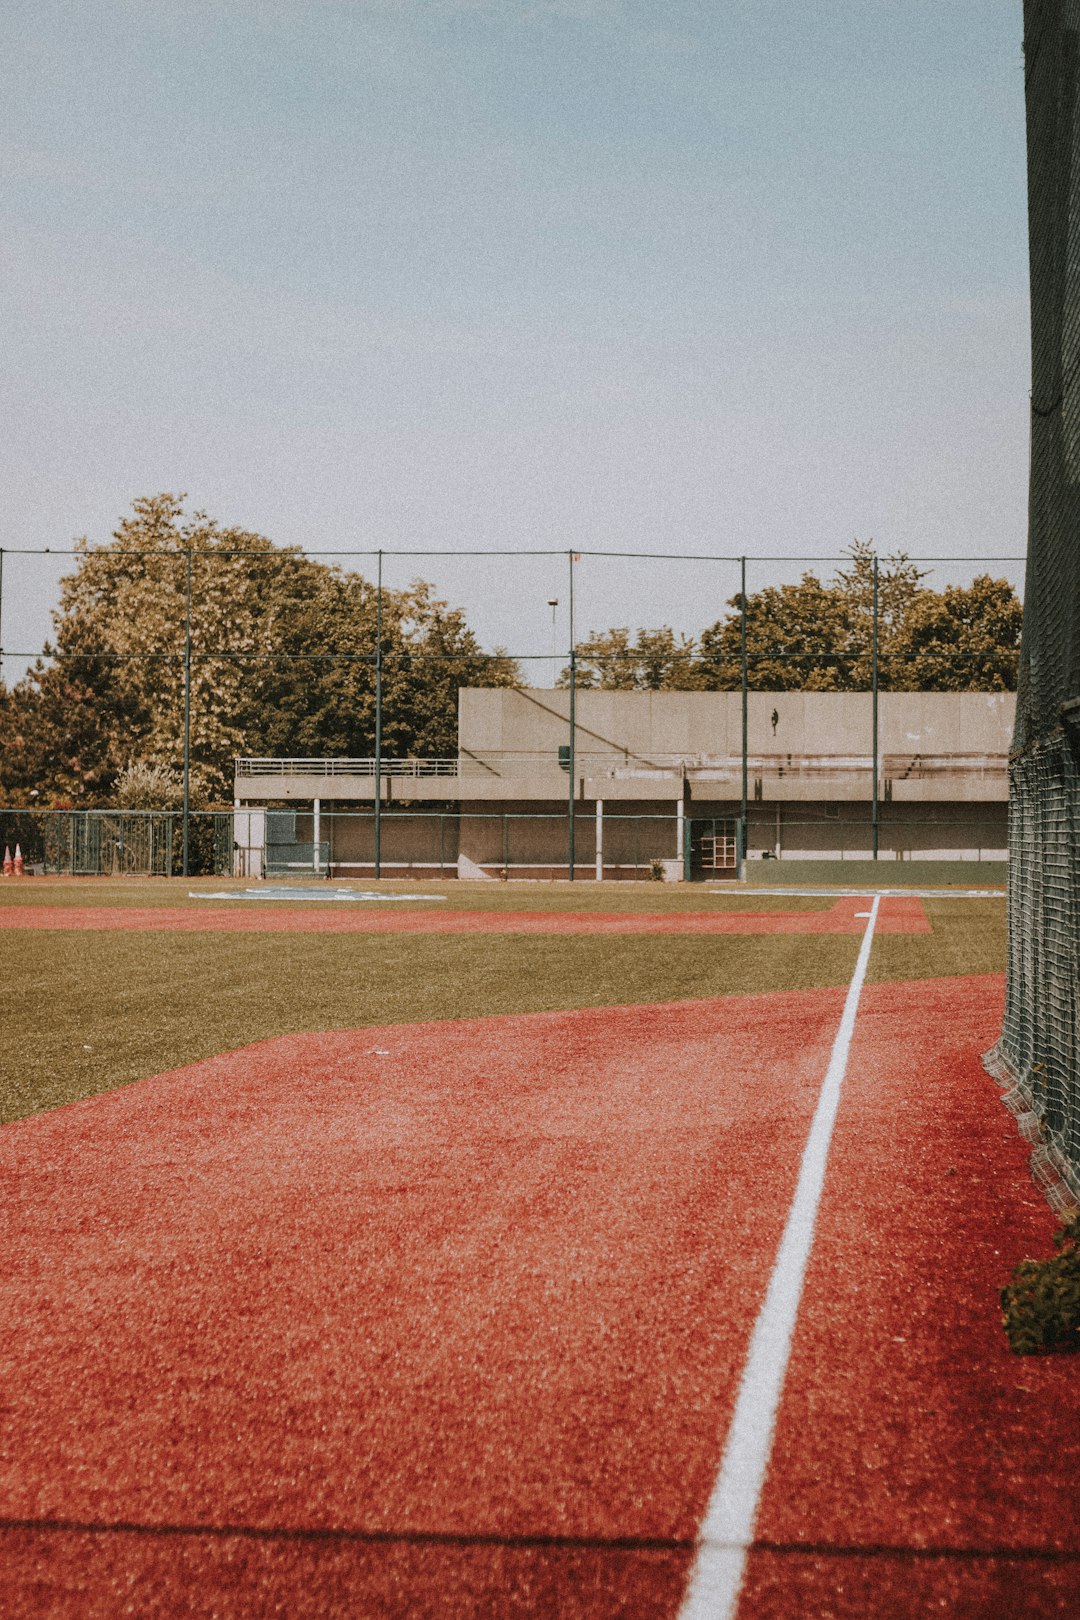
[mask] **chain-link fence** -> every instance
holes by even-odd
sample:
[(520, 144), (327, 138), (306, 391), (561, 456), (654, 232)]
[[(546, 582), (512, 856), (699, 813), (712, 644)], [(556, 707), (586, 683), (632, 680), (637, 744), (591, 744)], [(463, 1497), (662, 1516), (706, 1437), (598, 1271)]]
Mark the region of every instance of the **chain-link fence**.
[[(103, 810), (0, 810), (0, 845), (12, 852), (20, 851), (26, 872), (41, 875), (171, 877), (184, 873), (184, 825), (181, 811)], [(234, 819), (232, 812), (191, 811), (188, 826), (188, 875), (229, 875), (235, 870)]]
[[(250, 877), (314, 875), (337, 878), (566, 879), (569, 875), (569, 822), (562, 806), (545, 811), (462, 811), (454, 807), (384, 811), (377, 825), (374, 810), (321, 810), (317, 826), (314, 813), (287, 808), (236, 813), (234, 873)], [(737, 815), (701, 814), (690, 802), (682, 809), (630, 814), (603, 809), (575, 818), (574, 872), (576, 880), (723, 880), (744, 877), (768, 883), (797, 868), (817, 867), (834, 881), (843, 879), (843, 867), (874, 860), (864, 805), (834, 805), (825, 816), (815, 806), (752, 807), (745, 822)], [(966, 807), (943, 806), (930, 815), (912, 815), (909, 807), (883, 807), (878, 849), (882, 882), (903, 882), (914, 866), (953, 882), (950, 863), (980, 869), (979, 882), (1001, 882), (1007, 853), (1005, 806), (986, 806), (977, 820)]]
[[(1005, 763), (1018, 651), (1017, 558), (884, 558), (865, 546), (837, 556), (753, 557), (589, 551), (327, 551), (318, 559), (247, 536), (235, 546), (225, 531), (180, 529), (154, 504), (154, 525), (125, 529), (120, 543), (74, 551), (71, 620), (34, 674), (6, 693), (17, 743), (0, 763), (0, 792), (19, 784), (23, 802), (123, 801), (124, 766), (176, 769), (181, 800), (167, 831), (108, 833), (69, 834), (66, 870), (220, 871), (196, 803), (234, 801), (244, 872), (466, 870), (565, 875), (651, 873), (656, 862), (685, 863), (679, 831), (662, 825), (679, 798), (685, 817), (726, 825), (694, 836), (719, 840), (726, 872), (737, 822), (746, 838), (734, 861), (998, 860), (1004, 847)], [(464, 618), (415, 582), (417, 567), (444, 572), (471, 559), (485, 570), (478, 615), (506, 611), (509, 649), (486, 652)], [(289, 831), (281, 819), (253, 834), (252, 810), (284, 813), (295, 799), (325, 818), (370, 805), (371, 832)], [(39, 554), (0, 548), (0, 579), (33, 565)], [(78, 732), (78, 745), (33, 748), (35, 724), (48, 736)], [(500, 693), (522, 701), (482, 715), (473, 697)], [(71, 784), (54, 782), (59, 755), (71, 756)], [(0, 649), (0, 659), (32, 661), (33, 649)]]
[(1080, 145), (1080, 0), (1026, 0), (1025, 27), (1032, 333), (1031, 458), (1028, 559), (1014, 750), (1010, 774), (1009, 950), (1004, 1028), (987, 1065), (1010, 1087), (1008, 1098), (1032, 1141), (1050, 1191), (1064, 1197), (1062, 1182), (1080, 1197), (1080, 1023), (1078, 1019), (1078, 976), (1080, 972), (1080, 770), (1078, 764), (1080, 705), (1080, 233)]

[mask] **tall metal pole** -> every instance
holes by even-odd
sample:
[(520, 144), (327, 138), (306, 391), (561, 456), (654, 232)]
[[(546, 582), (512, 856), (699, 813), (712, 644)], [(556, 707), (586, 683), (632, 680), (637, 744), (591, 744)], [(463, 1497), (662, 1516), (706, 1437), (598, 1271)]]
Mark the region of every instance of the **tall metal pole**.
[(375, 879), (381, 878), (381, 788), (382, 766), (382, 551), (379, 548), (377, 564), (375, 691), (375, 799), (374, 803)]
[(740, 600), (741, 604), (740, 627), (741, 695), (741, 807), (742, 835), (745, 853), (747, 815), (748, 811), (748, 675), (747, 650), (746, 557), (740, 558)]
[(875, 554), (873, 561), (872, 634), (872, 768), (873, 772), (872, 789), (872, 857), (877, 862), (879, 855), (879, 814), (878, 791), (879, 757), (879, 574), (878, 558)]
[(3, 566), (4, 550), (0, 546), (0, 685), (2, 685), (3, 643), (2, 621), (3, 599)]
[(569, 720), (569, 783), (568, 806), (568, 879), (572, 882), (575, 876), (575, 805), (576, 771), (576, 661), (574, 611), (574, 554), (572, 549), (569, 553), (569, 627), (570, 649)]
[(182, 838), (182, 874), (186, 879), (189, 875), (190, 787), (191, 680), (191, 607), (192, 585), (192, 553), (190, 547), (186, 553), (184, 679), (183, 781)]

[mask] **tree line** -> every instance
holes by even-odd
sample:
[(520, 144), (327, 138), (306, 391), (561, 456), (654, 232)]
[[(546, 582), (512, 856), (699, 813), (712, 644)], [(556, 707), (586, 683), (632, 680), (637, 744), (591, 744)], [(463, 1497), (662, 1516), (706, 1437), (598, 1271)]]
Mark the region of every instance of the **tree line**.
[[(1009, 691), (1017, 687), (1022, 606), (1009, 582), (981, 574), (968, 586), (927, 587), (925, 573), (901, 553), (878, 563), (877, 650), (878, 682), (880, 690), (957, 691)], [(751, 690), (867, 691), (871, 688), (874, 653), (874, 550), (866, 541), (850, 547), (850, 564), (827, 582), (808, 572), (796, 583), (767, 587), (746, 596), (746, 656), (748, 684)], [(627, 626), (592, 632), (575, 646), (577, 687), (616, 690), (732, 690), (741, 687), (743, 599), (738, 593), (727, 603), (728, 613), (694, 638), (665, 627), (632, 631)], [(560, 672), (559, 685), (569, 685), (569, 668)]]
[(49, 804), (166, 807), (178, 799), (183, 752), (188, 551), (191, 555), (190, 628), (190, 745), (192, 804), (231, 804), (234, 756), (371, 757), (375, 746), (375, 655), (381, 643), (383, 702), (382, 746), (387, 757), (456, 755), (458, 687), (519, 684), (518, 668), (503, 652), (485, 653), (460, 610), (439, 599), (425, 582), (381, 593), (381, 642), (374, 583), (240, 528), (222, 526), (204, 513), (186, 514), (182, 497), (162, 494), (136, 501), (108, 545), (78, 543), (76, 567), (62, 582), (53, 643), (21, 682), (0, 694), (3, 752), (0, 762), (0, 802)]
[[(419, 579), (404, 590), (382, 590), (380, 643), (376, 587), (364, 577), (184, 508), (183, 497), (161, 494), (136, 501), (106, 546), (78, 542), (76, 565), (62, 583), (51, 646), (17, 686), (0, 689), (0, 804), (167, 807), (179, 799), (184, 730), (186, 618), (190, 593), (190, 742), (192, 805), (231, 802), (233, 756), (370, 757), (375, 749), (375, 654), (381, 645), (383, 696), (382, 750), (387, 758), (453, 756), (457, 751), (457, 693), (461, 686), (518, 686), (522, 672), (506, 651), (484, 652), (464, 616)], [(1022, 609), (1009, 583), (982, 575), (969, 586), (934, 590), (902, 554), (878, 564), (878, 674), (882, 690), (1015, 690)], [(797, 584), (765, 587), (746, 598), (747, 681), (753, 690), (858, 691), (871, 685), (874, 553), (869, 543), (854, 544), (850, 564), (825, 583), (807, 572)], [(735, 595), (723, 617), (694, 638), (660, 628), (593, 631), (575, 647), (577, 685), (612, 690), (733, 690), (741, 684), (743, 602)]]

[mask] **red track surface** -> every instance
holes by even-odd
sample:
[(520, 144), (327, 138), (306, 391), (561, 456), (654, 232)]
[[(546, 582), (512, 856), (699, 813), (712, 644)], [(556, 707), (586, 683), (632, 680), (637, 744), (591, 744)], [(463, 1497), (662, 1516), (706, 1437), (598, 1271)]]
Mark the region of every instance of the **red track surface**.
[[(282, 1038), (8, 1127), (0, 1134), (5, 1264), (0, 1278), (2, 1613), (24, 1617), (486, 1615), (674, 1617), (843, 998), (828, 991)], [(741, 1620), (776, 1617), (1075, 1614), (1080, 1606), (1080, 1533), (1073, 1504), (1080, 1452), (1075, 1363), (1012, 1358), (998, 1325), (995, 1290), (1022, 1252), (1046, 1252), (1053, 1220), (1026, 1177), (1020, 1140), (976, 1060), (999, 1020), (998, 980), (951, 980), (865, 991)]]
[(1076, 1358), (1016, 1358), (1006, 1348), (994, 1291), (1020, 1256), (1051, 1253), (1053, 1219), (1029, 1178), (1014, 1124), (974, 1060), (1000, 1029), (998, 996), (986, 994), (987, 981), (946, 980), (872, 987), (864, 992), (757, 1533), (760, 1541), (807, 1551), (753, 1553), (739, 1616), (749, 1620), (946, 1614), (994, 1619), (1080, 1614), (1080, 1393)]
[[(844, 897), (828, 910), (805, 912), (707, 912), (681, 913), (507, 912), (422, 909), (382, 911), (355, 905), (325, 903), (293, 909), (232, 909), (211, 906), (204, 909), (19, 906), (0, 909), (0, 929), (294, 932), (555, 933), (862, 934), (868, 901)], [(884, 897), (880, 903), (877, 932), (928, 933), (932, 929), (918, 897)]]

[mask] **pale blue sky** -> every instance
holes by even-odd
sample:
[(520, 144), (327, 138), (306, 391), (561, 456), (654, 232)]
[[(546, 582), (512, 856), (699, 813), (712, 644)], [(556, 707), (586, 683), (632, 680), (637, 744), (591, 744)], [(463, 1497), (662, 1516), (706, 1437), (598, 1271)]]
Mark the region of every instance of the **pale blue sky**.
[[(917, 554), (1022, 553), (1025, 530), (1029, 361), (1020, 0), (503, 0), (10, 0), (0, 11), (1, 176), (4, 190), (2, 546), (66, 545), (79, 533), (104, 541), (133, 497), (169, 488), (218, 517), (306, 547), (587, 546), (764, 554), (835, 553), (859, 536)], [(466, 608), (484, 637), (523, 651), (551, 651), (550, 595), (565, 599), (565, 566), (466, 564), (445, 559), (389, 565), (392, 582), (423, 572)], [(586, 563), (579, 574), (580, 626), (668, 621), (692, 630), (715, 619), (736, 581), (722, 569)], [(57, 564), (7, 557), (2, 639), (9, 649), (37, 646), (47, 632)]]

